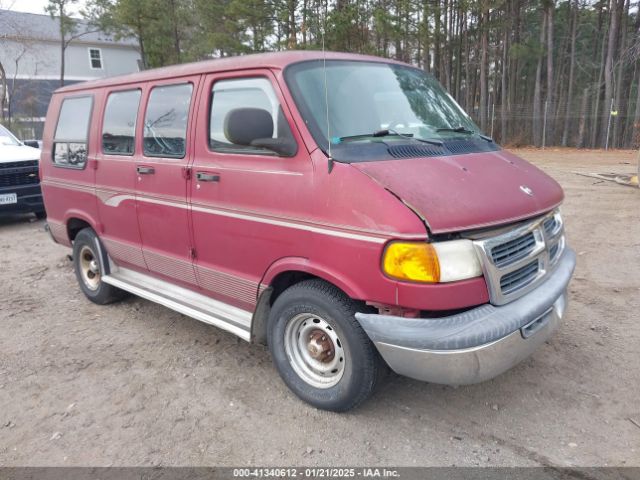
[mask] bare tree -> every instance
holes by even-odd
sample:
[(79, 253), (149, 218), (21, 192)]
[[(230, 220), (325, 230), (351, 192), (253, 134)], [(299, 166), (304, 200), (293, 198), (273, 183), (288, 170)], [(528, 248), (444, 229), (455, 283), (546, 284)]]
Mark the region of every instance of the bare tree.
[(533, 138), (535, 146), (540, 146), (542, 143), (541, 120), (541, 85), (543, 58), (545, 35), (545, 30), (547, 17), (544, 13), (541, 15), (540, 36), (539, 45), (540, 51), (538, 57), (533, 98)]
[(13, 119), (13, 103), (17, 90), (18, 86), (17, 79), (20, 63), (22, 59), (27, 52), (27, 43), (20, 43), (20, 49), (15, 55), (13, 59), (14, 63), (14, 71), (11, 83), (9, 88), (9, 84), (7, 81), (7, 99), (8, 109), (7, 115), (8, 125), (11, 126)]
[(604, 69), (605, 92), (603, 108), (603, 114), (601, 126), (600, 146), (604, 146), (608, 140), (608, 117), (613, 106), (614, 84), (614, 57), (616, 52), (616, 48), (618, 33), (618, 25), (619, 17), (617, 13), (618, 4), (616, 0), (610, 0), (610, 21), (608, 45)]
[(570, 5), (571, 12), (570, 17), (570, 21), (571, 25), (570, 30), (570, 40), (571, 44), (570, 49), (570, 61), (568, 85), (565, 114), (562, 138), (561, 142), (562, 146), (567, 146), (570, 123), (570, 117), (573, 99), (574, 80), (576, 57), (576, 46), (577, 30), (579, 18), (578, 17), (579, 7), (578, 0), (574, 0)]
[[(4, 53), (3, 57), (5, 64), (0, 60), (0, 118), (11, 126), (12, 120), (12, 106), (13, 99), (17, 91), (17, 79), (19, 66), (22, 59), (33, 46), (30, 36), (24, 25), (17, 25), (10, 21), (6, 14), (15, 2), (10, 2), (5, 6), (0, 0), (0, 23), (5, 26), (1, 39), (5, 44), (1, 46)], [(10, 68), (12, 63), (14, 68), (12, 78), (7, 73), (7, 68)], [(19, 48), (9, 48), (9, 41)]]
[[(0, 119), (5, 120), (5, 108), (7, 97), (7, 84), (6, 71), (0, 58)], [(0, 11), (0, 22), (4, 22), (3, 16), (4, 15), (1, 9)], [(0, 9), (5, 6), (0, 2)]]
[[(555, 10), (555, 0), (546, 0), (545, 4), (547, 23), (547, 68), (546, 72), (547, 76), (546, 87), (546, 98), (547, 104), (551, 112), (555, 111), (554, 106), (554, 74), (553, 63), (554, 41), (553, 30), (554, 32), (554, 19), (553, 15)], [(553, 113), (550, 119), (548, 119), (548, 124), (546, 130), (546, 135), (552, 134), (554, 130), (554, 124)]]
[(502, 66), (501, 85), (500, 89), (501, 93), (500, 122), (501, 141), (507, 138), (507, 117), (508, 95), (508, 73), (509, 59), (508, 55), (509, 47), (509, 36), (510, 28), (511, 18), (509, 7), (512, 3), (508, 0), (507, 5), (506, 17), (510, 20), (505, 20), (502, 43)]
[(8, 88), (7, 85), (6, 72), (4, 66), (0, 60), (0, 118), (3, 122), (5, 119), (5, 107), (7, 96), (7, 92)]
[(65, 66), (65, 52), (70, 42), (75, 38), (73, 35), (76, 27), (76, 23), (74, 19), (68, 15), (68, 6), (77, 3), (77, 0), (49, 0), (46, 10), (54, 20), (57, 16), (59, 20), (60, 46), (60, 86), (64, 86)]
[[(630, 0), (622, 0), (619, 8), (619, 12), (621, 27), (619, 49), (619, 53), (617, 64), (617, 70), (615, 82), (614, 104), (617, 110), (623, 110), (622, 99), (622, 86), (625, 73), (627, 76), (627, 83), (630, 84), (629, 72), (625, 71), (627, 65), (626, 52), (622, 49), (626, 48), (627, 40), (627, 28), (629, 16), (630, 4)], [(621, 139), (618, 133), (620, 126), (619, 115), (613, 118), (612, 146), (617, 147)]]
[(480, 22), (481, 36), (480, 79), (480, 124), (481, 130), (486, 132), (487, 126), (487, 118), (488, 84), (487, 73), (488, 67), (487, 63), (488, 53), (488, 24), (489, 10), (486, 0), (482, 1), (480, 6), (481, 10), (480, 14), (481, 18)]

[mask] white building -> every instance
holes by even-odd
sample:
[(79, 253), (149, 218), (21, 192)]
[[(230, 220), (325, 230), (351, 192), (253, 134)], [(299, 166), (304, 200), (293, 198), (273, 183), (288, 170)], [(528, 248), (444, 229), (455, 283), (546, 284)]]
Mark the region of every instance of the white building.
[[(7, 82), (4, 116), (5, 125), (10, 124), (12, 130), (22, 138), (41, 138), (44, 119), (52, 92), (60, 86), (60, 44), (59, 19), (44, 15), (0, 10), (0, 62), (5, 71)], [(121, 39), (116, 41), (112, 36), (95, 30), (82, 20), (75, 20), (76, 24), (74, 31), (66, 37), (73, 37), (65, 51), (65, 85), (138, 71), (141, 60), (136, 39)]]

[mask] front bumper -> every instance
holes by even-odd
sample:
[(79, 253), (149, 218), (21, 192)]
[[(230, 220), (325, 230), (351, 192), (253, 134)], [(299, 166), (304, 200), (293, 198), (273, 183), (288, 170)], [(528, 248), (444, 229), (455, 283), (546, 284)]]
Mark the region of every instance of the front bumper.
[(0, 214), (19, 213), (41, 212), (45, 211), (40, 184), (32, 184), (30, 185), (19, 185), (0, 188), (0, 194), (11, 193), (16, 193), (17, 197), (17, 203), (4, 205), (0, 205)]
[(488, 304), (451, 316), (429, 319), (416, 319), (383, 315), (356, 313), (356, 317), (388, 365), (399, 374), (427, 382), (451, 385), (473, 384), (490, 379), (509, 369), (530, 355), (547, 340), (560, 324), (565, 312), (567, 301), (566, 289), (575, 268), (576, 256), (572, 249), (566, 248), (549, 278), (529, 293), (505, 305), (499, 306)]

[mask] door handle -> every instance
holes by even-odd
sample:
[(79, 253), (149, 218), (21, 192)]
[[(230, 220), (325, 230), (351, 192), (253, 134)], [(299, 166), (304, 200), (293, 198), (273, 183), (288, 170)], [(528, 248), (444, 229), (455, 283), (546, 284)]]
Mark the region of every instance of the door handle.
[(142, 174), (153, 174), (155, 173), (155, 169), (153, 167), (143, 166), (138, 166), (137, 169), (137, 173)]
[(220, 178), (221, 177), (217, 174), (211, 174), (204, 172), (197, 172), (196, 175), (196, 180), (200, 182), (219, 182)]

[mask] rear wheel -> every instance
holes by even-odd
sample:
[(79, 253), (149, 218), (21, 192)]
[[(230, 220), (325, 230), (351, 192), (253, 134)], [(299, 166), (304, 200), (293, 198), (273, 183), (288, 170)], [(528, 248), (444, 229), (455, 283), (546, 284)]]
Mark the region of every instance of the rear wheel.
[(346, 411), (356, 407), (368, 398), (374, 390), (383, 369), (383, 364), (374, 346), (355, 318), (358, 305), (337, 288), (321, 280), (308, 280), (292, 286), (277, 298), (271, 310), (268, 327), (268, 341), (273, 360), (281, 376), (289, 388), (303, 400), (318, 408), (334, 411)]
[(126, 292), (103, 282), (102, 279), (103, 272), (101, 266), (102, 262), (99, 256), (103, 250), (101, 247), (100, 241), (93, 230), (89, 228), (85, 228), (76, 235), (73, 245), (73, 257), (75, 273), (80, 287), (87, 298), (93, 302), (102, 305), (114, 302), (126, 296)]

